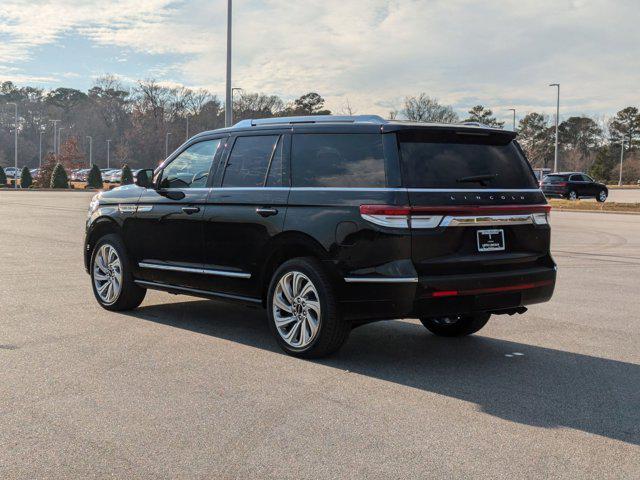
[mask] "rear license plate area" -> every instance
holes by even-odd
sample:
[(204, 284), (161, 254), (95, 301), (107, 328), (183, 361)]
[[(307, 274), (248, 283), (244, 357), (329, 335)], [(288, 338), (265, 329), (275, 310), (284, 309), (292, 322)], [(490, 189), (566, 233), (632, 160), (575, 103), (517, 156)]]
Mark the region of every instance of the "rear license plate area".
[(505, 251), (505, 244), (504, 229), (492, 229), (490, 230), (477, 230), (477, 247), (479, 252)]

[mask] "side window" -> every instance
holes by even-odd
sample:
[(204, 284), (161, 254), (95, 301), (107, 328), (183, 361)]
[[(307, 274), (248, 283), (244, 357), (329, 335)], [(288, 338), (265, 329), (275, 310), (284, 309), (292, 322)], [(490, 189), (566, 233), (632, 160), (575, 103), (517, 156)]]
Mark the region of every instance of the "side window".
[(209, 173), (214, 156), (220, 143), (220, 139), (200, 142), (189, 147), (181, 153), (168, 165), (163, 169), (160, 185), (161, 189), (176, 188), (186, 189), (189, 188), (201, 188), (206, 187)]
[(222, 185), (224, 187), (259, 187), (264, 186), (268, 168), (270, 161), (274, 155), (274, 151), (279, 138), (278, 134), (265, 136), (238, 137), (236, 140), (226, 165)]
[(382, 135), (378, 134), (298, 134), (293, 136), (292, 151), (292, 175), (294, 187), (337, 187), (348, 188), (353, 187), (368, 188), (385, 187), (386, 182)]
[(583, 181), (588, 182), (594, 182), (594, 180), (588, 176), (584, 174), (581, 175)]
[(280, 137), (274, 153), (269, 165), (265, 185), (271, 187), (280, 187), (286, 184), (284, 180), (284, 173), (285, 175), (283, 158), (284, 152), (283, 145), (284, 137)]

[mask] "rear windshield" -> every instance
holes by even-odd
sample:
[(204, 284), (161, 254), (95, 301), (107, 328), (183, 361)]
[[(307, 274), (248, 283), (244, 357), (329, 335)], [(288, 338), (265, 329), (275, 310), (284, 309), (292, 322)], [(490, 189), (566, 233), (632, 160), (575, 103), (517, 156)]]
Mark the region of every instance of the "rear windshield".
[(569, 175), (548, 175), (543, 179), (543, 183), (548, 183), (552, 184), (555, 183), (559, 183), (568, 181), (569, 177)]
[(526, 189), (538, 187), (535, 177), (522, 154), (509, 136), (502, 134), (471, 135), (462, 133), (434, 131), (436, 132), (402, 132), (398, 135), (404, 183), (408, 188), (421, 188), (474, 189), (482, 188), (495, 189)]

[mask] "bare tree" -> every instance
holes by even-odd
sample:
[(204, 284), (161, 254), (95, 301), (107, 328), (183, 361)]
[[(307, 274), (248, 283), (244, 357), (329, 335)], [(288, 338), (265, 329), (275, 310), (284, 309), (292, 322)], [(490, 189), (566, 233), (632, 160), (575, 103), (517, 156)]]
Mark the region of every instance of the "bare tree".
[(402, 111), (403, 116), (412, 121), (446, 123), (454, 123), (459, 121), (459, 118), (451, 106), (441, 105), (436, 98), (429, 97), (424, 92), (417, 96), (406, 97), (404, 103), (404, 108)]

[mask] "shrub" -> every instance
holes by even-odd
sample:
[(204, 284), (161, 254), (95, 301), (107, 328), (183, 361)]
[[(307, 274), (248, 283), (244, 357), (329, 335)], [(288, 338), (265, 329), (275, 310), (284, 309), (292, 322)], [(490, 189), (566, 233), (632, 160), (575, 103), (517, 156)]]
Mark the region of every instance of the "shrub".
[(133, 176), (132, 172), (130, 168), (127, 164), (124, 164), (122, 170), (121, 185), (124, 185), (133, 184)]
[(3, 167), (0, 166), (0, 185), (6, 185), (7, 183), (7, 179), (6, 174)]
[(102, 189), (103, 187), (103, 183), (102, 174), (100, 170), (96, 164), (94, 164), (91, 169), (88, 175), (87, 181), (87, 185), (89, 188)]
[(51, 179), (50, 188), (69, 188), (68, 176), (62, 164), (58, 163), (55, 167), (52, 174)]
[(29, 188), (33, 183), (33, 179), (31, 175), (31, 173), (28, 167), (24, 166), (21, 172), (20, 184), (21, 188)]

